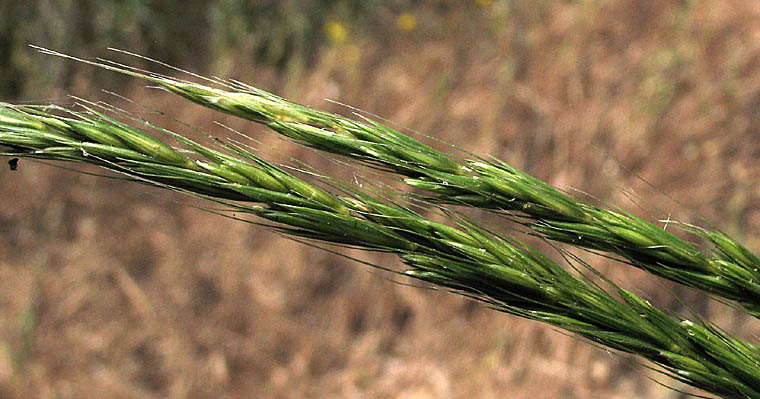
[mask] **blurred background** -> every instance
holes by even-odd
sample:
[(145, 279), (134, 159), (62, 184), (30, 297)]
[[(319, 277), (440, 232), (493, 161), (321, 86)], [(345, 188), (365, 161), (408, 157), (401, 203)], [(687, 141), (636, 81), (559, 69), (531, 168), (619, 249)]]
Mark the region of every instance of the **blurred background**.
[[(252, 124), (215, 113), (147, 87), (146, 83), (71, 61), (43, 55), (27, 46), (31, 43), (88, 59), (103, 57), (162, 72), (158, 66), (106, 50), (113, 47), (141, 54), (204, 75), (238, 79), (301, 103), (346, 114), (351, 111), (324, 99), (340, 101), (474, 152), (496, 156), (582, 199), (608, 206), (617, 206), (654, 221), (668, 218), (722, 228), (756, 251), (760, 250), (760, 7), (755, 0), (591, 1), (480, 0), (462, 1), (187, 1), (44, 0), (0, 3), (0, 100), (71, 104), (70, 95), (111, 102), (147, 118), (152, 114), (100, 90), (114, 91), (216, 135), (228, 134), (213, 122), (217, 120), (259, 139), (265, 157), (292, 164), (291, 156), (331, 173), (337, 165)], [(0, 397), (226, 398), (371, 397), (413, 398), (518, 397), (563, 398), (682, 398), (653, 380), (691, 391), (623, 355), (616, 355), (542, 325), (492, 311), (454, 295), (396, 284), (389, 276), (339, 256), (292, 242), (254, 225), (228, 220), (191, 207), (200, 203), (173, 193), (22, 160), (17, 171), (0, 169)], [(618, 284), (677, 314), (688, 315), (688, 306), (734, 334), (755, 340), (759, 324), (694, 292), (587, 254), (576, 252)], [(365, 257), (384, 266), (399, 267), (393, 256)]]

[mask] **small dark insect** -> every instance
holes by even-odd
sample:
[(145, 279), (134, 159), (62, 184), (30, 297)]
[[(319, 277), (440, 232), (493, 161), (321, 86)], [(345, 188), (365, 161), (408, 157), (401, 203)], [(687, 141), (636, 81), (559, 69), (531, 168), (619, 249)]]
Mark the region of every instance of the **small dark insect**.
[(13, 171), (17, 170), (18, 166), (18, 163), (19, 159), (17, 158), (13, 158), (8, 161), (8, 162), (11, 171)]

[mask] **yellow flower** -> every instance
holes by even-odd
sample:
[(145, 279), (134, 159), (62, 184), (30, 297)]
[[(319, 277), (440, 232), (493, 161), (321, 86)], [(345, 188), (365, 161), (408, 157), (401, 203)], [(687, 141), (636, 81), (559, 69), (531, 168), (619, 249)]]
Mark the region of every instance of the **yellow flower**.
[(331, 20), (326, 22), (325, 27), (325, 33), (329, 39), (333, 42), (337, 44), (342, 44), (347, 40), (348, 36), (348, 31), (346, 27), (338, 21)]
[(417, 24), (415, 16), (410, 13), (401, 13), (396, 19), (396, 24), (397, 28), (401, 30), (406, 32), (410, 32), (416, 29)]

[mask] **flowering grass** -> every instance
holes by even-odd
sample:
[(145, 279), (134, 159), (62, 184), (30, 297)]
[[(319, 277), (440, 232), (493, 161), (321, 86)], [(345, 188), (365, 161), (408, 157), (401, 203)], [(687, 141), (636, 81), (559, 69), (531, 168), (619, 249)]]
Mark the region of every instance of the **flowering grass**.
[[(575, 333), (601, 345), (641, 356), (661, 366), (667, 374), (686, 383), (727, 398), (760, 397), (760, 356), (755, 345), (731, 336), (707, 324), (672, 317), (629, 292), (610, 285), (611, 292), (574, 276), (535, 250), (512, 238), (501, 237), (462, 217), (449, 213), (453, 226), (428, 220), (408, 205), (389, 201), (376, 193), (358, 191), (355, 187), (326, 179), (328, 189), (318, 187), (257, 156), (241, 146), (219, 141), (216, 148), (209, 147), (162, 128), (147, 124), (139, 128), (117, 119), (111, 109), (98, 108), (95, 104), (82, 104), (82, 110), (75, 111), (57, 107), (23, 107), (8, 105), (0, 106), (0, 143), (3, 155), (95, 164), (141, 182), (194, 195), (225, 205), (228, 209), (253, 215), (268, 221), (272, 228), (289, 235), (325, 242), (396, 254), (408, 267), (403, 274), (481, 301), (497, 310), (544, 322)], [(156, 136), (161, 135), (178, 140), (183, 147), (173, 147)], [(456, 163), (440, 166), (456, 170)]]
[[(716, 249), (707, 251), (633, 214), (607, 209), (580, 201), (500, 160), (482, 158), (471, 154), (471, 159), (464, 159), (442, 152), (376, 121), (364, 117), (359, 121), (293, 103), (273, 94), (239, 82), (213, 81), (217, 87), (129, 69), (123, 66), (85, 61), (104, 68), (148, 80), (171, 92), (204, 106), (265, 125), (277, 132), (307, 146), (346, 157), (401, 176), (406, 184), (428, 192), (421, 199), (432, 202), (498, 210), (518, 211), (528, 219), (520, 219), (535, 232), (545, 238), (620, 256), (629, 264), (659, 276), (706, 292), (714, 296), (738, 302), (747, 313), (760, 318), (760, 259), (740, 243), (722, 232), (681, 224), (683, 229), (711, 241)], [(50, 54), (73, 58), (50, 50), (39, 49)]]

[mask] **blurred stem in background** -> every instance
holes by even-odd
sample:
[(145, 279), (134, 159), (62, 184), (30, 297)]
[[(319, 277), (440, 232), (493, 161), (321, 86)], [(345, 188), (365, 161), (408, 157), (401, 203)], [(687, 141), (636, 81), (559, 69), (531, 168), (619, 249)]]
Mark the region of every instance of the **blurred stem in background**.
[[(69, 53), (101, 55), (110, 47), (123, 48), (176, 65), (182, 65), (205, 74), (229, 75), (237, 65), (266, 65), (278, 71), (292, 71), (290, 75), (300, 75), (306, 66), (313, 61), (319, 47), (331, 40), (325, 33), (325, 22), (338, 20), (365, 29), (387, 25), (372, 23), (380, 18), (392, 19), (395, 13), (382, 2), (353, 0), (336, 1), (316, 0), (253, 1), (231, 0), (192, 3), (176, 0), (155, 2), (103, 0), (64, 0), (55, 2), (1, 2), (0, 7), (0, 72), (4, 78), (0, 84), (0, 98), (7, 99), (55, 95), (50, 88), (58, 86), (64, 93), (73, 83), (73, 65), (55, 60), (37, 61), (28, 50), (28, 44), (42, 45)], [(94, 88), (107, 81), (111, 86), (118, 77), (96, 73), (87, 79)], [(395, 2), (394, 7), (406, 7), (408, 2)]]

